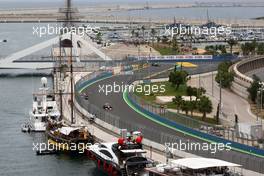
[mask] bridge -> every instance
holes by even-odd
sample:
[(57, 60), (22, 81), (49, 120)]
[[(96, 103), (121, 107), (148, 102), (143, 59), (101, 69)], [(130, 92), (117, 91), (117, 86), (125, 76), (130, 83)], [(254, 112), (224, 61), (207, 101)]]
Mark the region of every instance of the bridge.
[[(71, 34), (69, 33), (62, 35), (61, 37), (59, 36), (56, 37), (43, 42), (35, 45), (26, 49), (19, 51), (8, 56), (0, 60), (0, 69), (35, 69), (52, 68), (53, 66), (53, 62), (43, 62), (39, 61), (29, 62), (19, 62), (19, 59), (37, 52), (41, 50), (55, 45), (59, 43), (60, 40), (69, 39), (71, 39)], [(73, 55), (78, 56), (77, 61), (81, 54), (78, 49), (78, 45), (83, 48), (90, 50), (100, 57), (103, 61), (108, 61), (112, 60), (112, 59), (98, 49), (91, 40), (82, 38), (82, 37), (76, 34), (72, 34), (73, 47)]]

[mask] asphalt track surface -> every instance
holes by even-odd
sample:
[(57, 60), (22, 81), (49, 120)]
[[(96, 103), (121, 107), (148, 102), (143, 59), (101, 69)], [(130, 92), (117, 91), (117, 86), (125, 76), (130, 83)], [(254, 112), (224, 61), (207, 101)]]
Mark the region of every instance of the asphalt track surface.
[[(91, 85), (84, 90), (89, 98), (89, 102), (98, 107), (103, 109), (103, 104), (108, 103), (114, 108), (109, 112), (112, 114), (120, 117), (124, 121), (128, 123), (134, 124), (138, 124), (140, 126), (145, 126), (149, 129), (153, 129), (153, 134), (150, 136), (145, 136), (148, 138), (155, 141), (155, 134), (162, 133), (169, 134), (180, 138), (189, 139), (196, 142), (203, 142), (199, 140), (188, 136), (187, 136), (172, 129), (163, 126), (147, 119), (135, 111), (130, 107), (126, 103), (123, 99), (123, 92), (115, 93), (111, 93), (106, 96), (104, 92), (99, 93), (100, 86), (105, 85), (113, 85), (113, 82), (120, 85), (124, 84), (128, 84), (139, 78), (132, 75), (117, 75), (119, 76), (114, 76), (110, 78), (99, 81)], [(258, 161), (263, 161), (263, 159), (246, 154), (231, 150), (232, 151), (221, 152), (221, 159), (225, 159), (231, 162), (235, 162), (242, 165), (246, 168), (252, 170), (258, 171), (258, 169), (253, 166), (251, 162)], [(145, 74), (150, 74), (159, 72), (167, 69), (172, 67), (172, 65), (162, 65), (159, 67), (152, 67), (144, 69), (140, 71), (140, 75)], [(213, 154), (208, 155), (209, 153), (208, 151), (206, 157), (215, 157), (215, 155)], [(241, 160), (248, 160), (243, 164), (241, 162)]]

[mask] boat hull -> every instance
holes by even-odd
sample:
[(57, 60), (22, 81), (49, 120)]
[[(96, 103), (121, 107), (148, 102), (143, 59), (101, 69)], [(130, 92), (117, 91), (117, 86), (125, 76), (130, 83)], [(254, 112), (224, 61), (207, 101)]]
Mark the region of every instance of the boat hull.
[(46, 132), (48, 139), (48, 145), (49, 145), (54, 149), (60, 152), (75, 153), (80, 154), (84, 154), (87, 149), (89, 149), (89, 146), (94, 144), (94, 137), (92, 136), (86, 139), (67, 139), (61, 138), (57, 136), (54, 136), (50, 131), (46, 130)]

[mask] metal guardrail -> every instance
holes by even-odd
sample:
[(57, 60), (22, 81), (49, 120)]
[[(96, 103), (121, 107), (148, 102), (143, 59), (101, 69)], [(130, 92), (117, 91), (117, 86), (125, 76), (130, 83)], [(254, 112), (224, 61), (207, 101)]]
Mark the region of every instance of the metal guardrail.
[(243, 144), (252, 146), (256, 144), (257, 139), (256, 139), (252, 136), (242, 133), (237, 133), (234, 128), (226, 127), (220, 125), (216, 125), (197, 120), (189, 116), (182, 114), (169, 111), (165, 108), (161, 106), (147, 101), (139, 97), (132, 93), (129, 93), (129, 98), (131, 99), (141, 107), (155, 114), (161, 115), (163, 117), (167, 119), (175, 122), (182, 125), (198, 131), (219, 137), (236, 142)]
[[(181, 137), (158, 131), (154, 129), (150, 126), (141, 125), (139, 124), (135, 124), (125, 121), (121, 118), (108, 112), (104, 111), (101, 107), (97, 107), (87, 100), (83, 99), (80, 94), (76, 94), (75, 100), (85, 109), (89, 112), (96, 115), (96, 117), (105, 122), (111, 125), (121, 129), (127, 129), (131, 131), (135, 130), (139, 130), (143, 133), (146, 138), (163, 145), (166, 143), (187, 143), (185, 144), (193, 143), (197, 143), (197, 141), (192, 139), (188, 139), (184, 137)], [(236, 153), (224, 151), (218, 151), (215, 153), (213, 153), (209, 150), (188, 150), (187, 148), (186, 152), (194, 154), (202, 157), (217, 158), (236, 163), (243, 165), (243, 168), (256, 171), (260, 173), (264, 173), (264, 166), (263, 168), (264, 163), (263, 159), (258, 157), (247, 155), (237, 152)], [(104, 73), (94, 73), (82, 78), (76, 85), (75, 90), (79, 91), (83, 89), (83, 86), (91, 84), (99, 79), (102, 79), (101, 75)], [(177, 116), (178, 122), (182, 120), (182, 123), (188, 124), (195, 129), (199, 129), (199, 126), (207, 124), (202, 123), (198, 125), (193, 122), (189, 121), (189, 118), (185, 119), (185, 116)], [(151, 109), (157, 113), (164, 113), (155, 108)], [(91, 82), (92, 78), (94, 80)]]

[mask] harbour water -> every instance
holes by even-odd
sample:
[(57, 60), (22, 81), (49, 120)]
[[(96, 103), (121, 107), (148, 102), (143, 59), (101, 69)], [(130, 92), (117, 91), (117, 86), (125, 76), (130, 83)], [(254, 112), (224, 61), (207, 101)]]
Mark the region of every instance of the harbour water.
[[(175, 17), (180, 18), (203, 19), (207, 19), (207, 9), (211, 19), (248, 19), (260, 17), (264, 16), (264, 6), (256, 7), (243, 7), (235, 6), (233, 7), (189, 7), (185, 8), (157, 9), (140, 10), (122, 11), (112, 12), (110, 11), (103, 14), (100, 12), (97, 13), (100, 15), (112, 15), (134, 17), (139, 17), (143, 16), (147, 18), (158, 19), (156, 18), (165, 19), (173, 19), (175, 15)], [(127, 6), (128, 4), (135, 5), (135, 4), (140, 5), (143, 7), (147, 4), (145, 3), (148, 2), (150, 7), (153, 4), (162, 4), (171, 3), (169, 4), (178, 3), (183, 4), (194, 3), (197, 1), (193, 0), (153, 0), (147, 1), (137, 0), (129, 0), (125, 1), (119, 0), (97, 0), (87, 1), (77, 0), (73, 2), (74, 6), (81, 8), (92, 6), (97, 7), (102, 5), (112, 7), (120, 5), (121, 6)], [(0, 2), (0, 9), (36, 8), (43, 8), (56, 9), (64, 5), (62, 1), (44, 1), (36, 2), (30, 1), (30, 3), (25, 3), (20, 0), (14, 0), (10, 2), (6, 1)], [(263, 4), (264, 2), (255, 0), (253, 3)], [(241, 2), (247, 2), (242, 0), (231, 1), (234, 2)], [(216, 0), (217, 3), (222, 2)], [(249, 12), (251, 13), (244, 13)]]
[[(38, 89), (40, 85), (40, 76), (36, 77), (36, 73), (30, 74), (31, 71), (25, 70), (0, 70), (0, 125), (1, 129), (0, 136), (0, 164), (1, 176), (12, 176), (16, 175), (23, 176), (70, 176), (74, 175), (83, 176), (97, 176), (102, 175), (96, 168), (95, 164), (86, 157), (76, 156), (70, 156), (61, 154), (57, 155), (37, 156), (35, 151), (33, 151), (33, 143), (35, 143), (46, 141), (45, 135), (38, 133), (33, 133), (29, 134), (21, 132), (21, 124), (29, 118), (28, 112), (32, 106), (32, 93)], [(5, 24), (0, 26), (0, 39), (7, 39), (8, 43), (0, 43), (0, 58), (21, 50), (48, 39), (53, 36), (44, 37), (40, 38), (32, 35), (32, 26), (42, 24)], [(49, 55), (51, 50), (48, 47), (47, 49), (33, 54), (38, 56)], [(41, 73), (48, 72), (41, 70)]]
[(32, 91), (37, 90), (40, 83), (40, 77), (7, 77), (3, 78), (0, 78), (0, 123), (0, 128), (2, 129), (0, 133), (0, 159), (1, 157), (0, 164), (1, 176), (48, 176), (71, 176), (75, 175), (82, 176), (97, 176), (101, 175), (96, 169), (95, 164), (86, 157), (70, 156), (61, 154), (57, 155), (37, 156), (33, 148), (33, 142), (35, 143), (45, 141), (45, 137), (42, 133), (29, 134), (21, 132), (20, 126), (24, 121), (28, 119), (28, 112), (32, 105)]
[[(40, 133), (32, 134), (21, 133), (21, 124), (29, 118), (28, 114), (29, 110), (32, 106), (32, 93), (38, 89), (40, 85), (40, 78), (32, 75), (36, 75), (36, 71), (31, 75), (29, 70), (0, 70), (0, 125), (1, 129), (0, 136), (0, 164), (1, 176), (12, 176), (16, 175), (23, 176), (47, 176), (45, 175), (54, 176), (62, 175), (67, 176), (77, 175), (84, 176), (95, 176), (102, 175), (97, 171), (93, 162), (84, 157), (62, 155), (37, 156), (33, 148), (33, 143), (42, 142), (46, 140), (44, 135)], [(40, 38), (32, 35), (32, 26), (41, 24), (5, 24), (0, 26), (0, 39), (7, 39), (7, 43), (0, 43), (0, 58), (31, 46), (38, 43), (46, 40), (52, 36)], [(45, 55), (49, 55), (50, 51), (50, 47), (46, 49), (34, 54), (40, 56)], [(46, 71), (39, 71), (42, 73), (44, 72), (49, 73)]]
[[(182, 8), (160, 9), (138, 10), (127, 11), (113, 12), (109, 14), (119, 16), (142, 17), (149, 18), (154, 20), (155, 19), (172, 19), (175, 17), (178, 19), (182, 18), (185, 19), (207, 19), (207, 11), (208, 9), (209, 18), (212, 19), (249, 19), (253, 18), (262, 17), (264, 16), (264, 7), (211, 7), (207, 8), (203, 7), (192, 7), (188, 8)], [(245, 13), (245, 11), (251, 12), (249, 13)]]
[[(33, 27), (37, 27), (42, 26), (47, 24), (39, 24), (41, 23), (36, 24), (32, 23), (33, 24), (28, 24), (22, 23), (24, 24), (1, 24), (0, 31), (0, 41), (4, 40), (4, 39), (8, 41), (5, 43), (0, 42), (0, 58), (29, 47), (36, 44), (51, 38), (54, 36), (48, 36), (46, 35), (42, 37), (39, 37), (35, 35), (33, 35)], [(51, 50), (50, 51), (50, 48), (44, 50), (37, 53), (38, 55), (49, 54)]]

